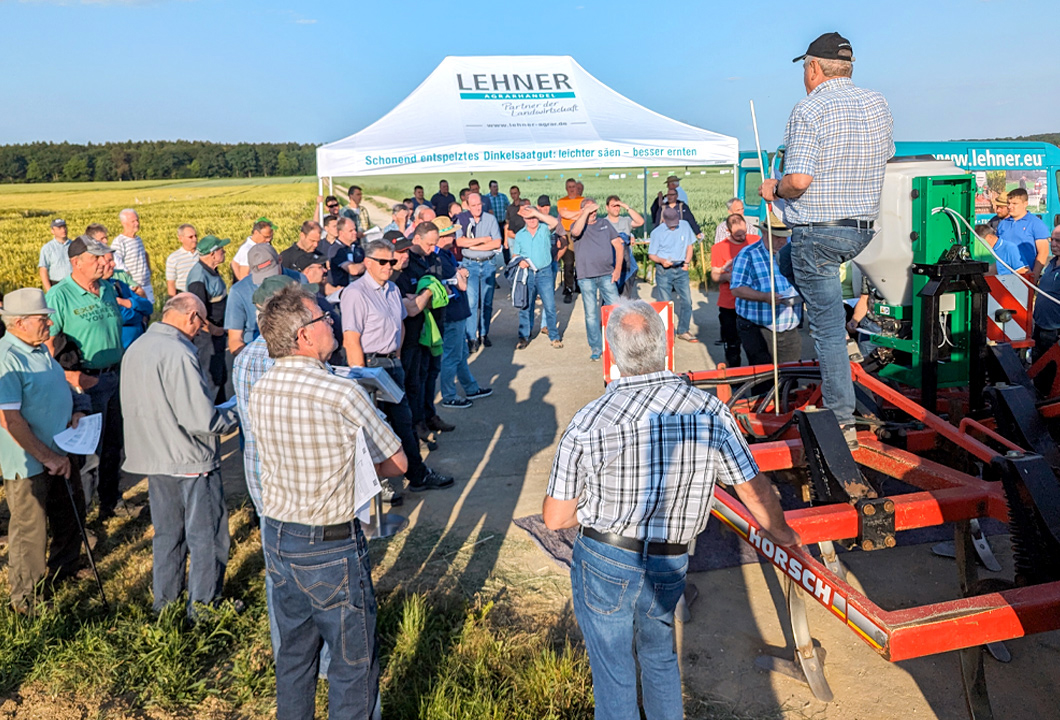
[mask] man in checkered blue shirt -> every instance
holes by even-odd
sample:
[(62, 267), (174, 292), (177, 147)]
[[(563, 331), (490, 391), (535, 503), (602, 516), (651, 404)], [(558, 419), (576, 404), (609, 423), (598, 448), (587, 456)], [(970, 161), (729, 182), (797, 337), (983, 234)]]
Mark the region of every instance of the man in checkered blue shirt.
[[(802, 302), (790, 282), (781, 274), (775, 257), (788, 243), (789, 230), (770, 213), (773, 248), (771, 257), (765, 231), (759, 232), (763, 239), (750, 245), (740, 252), (733, 261), (729, 287), (735, 299), (735, 309), (740, 339), (751, 365), (773, 364), (772, 337), (775, 328), (777, 337), (777, 363), (798, 361), (801, 356), (802, 339), (799, 329), (802, 317)], [(771, 288), (770, 265), (772, 265), (775, 291)], [(777, 321), (774, 327), (774, 306)]]
[(683, 593), (688, 562), (687, 545), (705, 528), (717, 479), (732, 486), (768, 536), (779, 545), (799, 545), (799, 536), (788, 526), (769, 480), (760, 472), (728, 409), (715, 397), (686, 383), (682, 378), (666, 370), (666, 329), (656, 310), (642, 300), (620, 305), (609, 317), (606, 337), (622, 377), (610, 383), (604, 395), (577, 412), (559, 443), (543, 508), (545, 526), (555, 529), (582, 525), (574, 547), (571, 574), (574, 610), (590, 656), (597, 718), (639, 719), (635, 670), (639, 661), (645, 715), (650, 718), (683, 718), (681, 684), (673, 630), (674, 609)]
[(882, 94), (854, 86), (851, 79), (854, 56), (850, 42), (835, 32), (819, 36), (795, 62), (802, 61), (807, 95), (792, 110), (785, 134), (784, 176), (779, 180), (765, 180), (759, 191), (769, 203), (778, 198), (785, 201), (784, 221), (793, 230), (790, 245), (778, 258), (781, 269), (803, 296), (822, 374), (822, 391), (825, 405), (833, 411), (851, 447), (857, 447), (853, 415), (855, 400), (846, 345), (847, 339), (839, 267), (862, 251), (874, 235), (873, 223), (878, 216), (886, 163), (895, 153), (892, 135), (893, 119)]

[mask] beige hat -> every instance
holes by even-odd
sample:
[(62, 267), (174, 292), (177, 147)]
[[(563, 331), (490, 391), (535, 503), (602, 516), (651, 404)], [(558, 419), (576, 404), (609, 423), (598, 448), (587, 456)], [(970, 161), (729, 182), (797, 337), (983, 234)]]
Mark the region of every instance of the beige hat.
[(37, 288), (23, 288), (9, 293), (4, 297), (3, 306), (0, 310), (0, 315), (7, 317), (12, 317), (32, 315), (50, 315), (56, 311), (46, 306), (44, 291)]

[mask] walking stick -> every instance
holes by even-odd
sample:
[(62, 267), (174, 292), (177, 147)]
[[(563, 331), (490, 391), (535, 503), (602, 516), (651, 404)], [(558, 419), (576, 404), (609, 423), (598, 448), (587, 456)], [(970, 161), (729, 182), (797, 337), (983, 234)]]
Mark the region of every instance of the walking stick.
[(102, 582), (96, 566), (90, 545), (87, 531), (75, 500), (74, 491), (71, 485), (69, 477), (63, 477), (68, 496), (71, 502), (77, 523), (89, 562), (99, 593), (105, 611), (109, 613), (109, 605), (104, 590)]
[[(775, 257), (773, 253), (773, 240), (771, 223), (769, 217), (770, 210), (767, 203), (767, 212), (765, 222), (770, 260), (769, 266), (770, 286), (771, 295), (773, 299), (771, 303), (772, 323), (772, 351), (774, 386), (774, 408), (776, 416), (780, 414), (779, 373), (777, 358), (777, 334), (776, 285), (774, 269), (775, 263)], [(762, 155), (754, 104), (752, 99), (750, 105), (757, 153), (761, 163)], [(764, 179), (767, 168), (762, 167), (762, 175)]]
[(708, 292), (707, 279), (707, 268), (705, 254), (704, 241), (700, 240), (698, 243), (699, 247), (699, 254), (701, 278), (700, 280), (699, 287), (700, 293), (706, 296)]

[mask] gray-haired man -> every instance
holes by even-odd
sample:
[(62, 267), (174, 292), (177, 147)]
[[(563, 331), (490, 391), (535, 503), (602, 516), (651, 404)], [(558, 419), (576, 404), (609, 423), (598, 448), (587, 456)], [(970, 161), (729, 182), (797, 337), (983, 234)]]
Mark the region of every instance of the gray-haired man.
[(719, 223), (716, 230), (714, 243), (718, 244), (731, 236), (731, 232), (728, 226), (727, 221), (728, 216), (735, 215), (743, 216), (745, 208), (742, 200), (736, 196), (726, 201), (727, 217)]
[(666, 328), (653, 307), (642, 301), (621, 304), (611, 314), (605, 331), (621, 377), (575, 415), (559, 442), (543, 507), (544, 522), (551, 530), (582, 525), (574, 546), (571, 573), (574, 609), (590, 657), (597, 718), (639, 718), (635, 670), (639, 662), (645, 716), (652, 718), (683, 718), (681, 681), (675, 648), (673, 612), (684, 590), (688, 544), (706, 527), (716, 480), (731, 485), (763, 529), (761, 533), (780, 545), (800, 544), (799, 536), (788, 526), (769, 480), (759, 470), (729, 410), (715, 396), (693, 387), (666, 368)]

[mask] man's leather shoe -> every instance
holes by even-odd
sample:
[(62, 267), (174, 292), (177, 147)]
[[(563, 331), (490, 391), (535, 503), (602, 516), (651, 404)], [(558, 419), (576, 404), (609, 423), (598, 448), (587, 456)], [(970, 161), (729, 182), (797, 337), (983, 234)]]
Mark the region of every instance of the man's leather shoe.
[(439, 432), (449, 432), (455, 430), (455, 425), (443, 421), (437, 414), (427, 419), (426, 424), (429, 429)]

